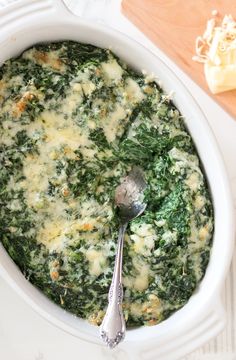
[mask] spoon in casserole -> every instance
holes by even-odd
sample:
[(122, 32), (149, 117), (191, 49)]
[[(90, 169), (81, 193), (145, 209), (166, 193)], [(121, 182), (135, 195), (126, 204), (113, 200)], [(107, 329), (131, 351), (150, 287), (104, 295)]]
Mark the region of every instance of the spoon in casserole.
[(105, 316), (100, 327), (100, 335), (109, 348), (113, 348), (123, 340), (125, 336), (125, 322), (122, 310), (123, 291), (122, 284), (122, 269), (123, 247), (124, 237), (128, 222), (142, 214), (146, 207), (146, 205), (143, 201), (143, 193), (146, 187), (146, 185), (142, 171), (139, 167), (134, 167), (128, 175), (116, 189), (115, 192), (115, 204), (119, 209), (120, 227), (119, 229), (118, 244), (112, 281), (109, 291), (108, 300), (108, 305)]

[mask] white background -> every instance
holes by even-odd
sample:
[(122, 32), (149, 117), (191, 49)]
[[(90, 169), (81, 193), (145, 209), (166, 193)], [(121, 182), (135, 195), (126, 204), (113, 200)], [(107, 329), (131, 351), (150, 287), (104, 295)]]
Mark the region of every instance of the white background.
[[(3, 279), (0, 279), (0, 360), (57, 360), (94, 359), (98, 360), (115, 359), (121, 359), (119, 353), (115, 354), (96, 345), (88, 344), (69, 335), (51, 325), (34, 312), (6, 283)], [(204, 112), (216, 137), (224, 158), (232, 186), (234, 202), (236, 206), (236, 119), (233, 119), (184, 74), (159, 50), (142, 34), (120, 14), (120, 0), (65, 0), (76, 13), (97, 21), (102, 21), (134, 38), (150, 49), (166, 62), (185, 84), (199, 104)], [(222, 295), (228, 313), (228, 323), (224, 332), (200, 349), (189, 355), (185, 360), (236, 360), (236, 259), (235, 255)], [(1, 0), (0, 5), (9, 2), (9, 0)]]

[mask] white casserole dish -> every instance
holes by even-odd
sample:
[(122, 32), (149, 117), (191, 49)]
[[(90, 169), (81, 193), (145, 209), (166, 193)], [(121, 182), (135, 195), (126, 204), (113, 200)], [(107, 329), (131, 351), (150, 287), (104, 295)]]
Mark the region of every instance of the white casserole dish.
[[(225, 317), (220, 298), (220, 292), (230, 263), (234, 240), (234, 213), (229, 185), (224, 165), (216, 143), (205, 117), (194, 100), (180, 81), (159, 59), (139, 44), (118, 32), (102, 26), (79, 19), (68, 11), (60, 0), (45, 0), (35, 1), (21, 0), (0, 11), (0, 64), (7, 59), (18, 55), (25, 49), (36, 43), (41, 42), (70, 39), (103, 47), (111, 47), (115, 53), (133, 67), (139, 70), (144, 69), (157, 75), (163, 84), (164, 88), (167, 92), (174, 90), (174, 102), (185, 117), (187, 126), (195, 142), (207, 176), (213, 199), (215, 215), (215, 228), (214, 239), (211, 257), (205, 276), (198, 290), (184, 307), (162, 323), (152, 327), (143, 327), (127, 331), (126, 339), (119, 347), (122, 351), (122, 357), (137, 359), (145, 359), (174, 360), (193, 350), (214, 336), (223, 329), (225, 322)], [(60, 328), (86, 341), (101, 344), (98, 334), (98, 328), (94, 327), (86, 322), (64, 311), (49, 300), (27, 281), (0, 244), (0, 273), (25, 300), (43, 317)]]

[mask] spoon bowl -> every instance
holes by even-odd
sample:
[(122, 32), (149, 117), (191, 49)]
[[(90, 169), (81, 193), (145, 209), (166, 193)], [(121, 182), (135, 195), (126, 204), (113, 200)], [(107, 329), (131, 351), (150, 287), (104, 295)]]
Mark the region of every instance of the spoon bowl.
[(146, 187), (146, 184), (142, 170), (138, 167), (134, 167), (129, 174), (116, 189), (115, 194), (115, 203), (119, 210), (119, 214), (120, 222), (124, 223), (128, 222), (141, 214), (145, 209), (147, 205), (143, 202), (144, 198), (143, 193)]

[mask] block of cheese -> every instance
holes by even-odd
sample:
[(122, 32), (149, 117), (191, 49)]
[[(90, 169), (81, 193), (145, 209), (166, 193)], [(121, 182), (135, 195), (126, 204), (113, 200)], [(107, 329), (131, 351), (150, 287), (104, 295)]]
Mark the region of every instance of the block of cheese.
[(236, 63), (222, 66), (216, 66), (207, 62), (204, 66), (204, 70), (207, 83), (209, 87), (209, 88), (213, 94), (221, 93), (222, 92), (232, 90), (236, 88)]
[(223, 19), (222, 23), (218, 25), (215, 18), (211, 19), (208, 21), (206, 30), (203, 36), (199, 36), (196, 41), (196, 55), (193, 59), (204, 63), (204, 69), (206, 80), (211, 91), (214, 94), (230, 90), (236, 89), (236, 23), (231, 15), (226, 15)]

